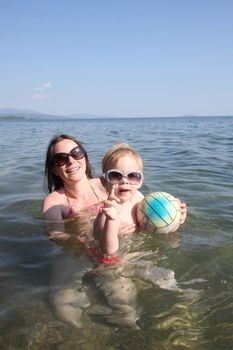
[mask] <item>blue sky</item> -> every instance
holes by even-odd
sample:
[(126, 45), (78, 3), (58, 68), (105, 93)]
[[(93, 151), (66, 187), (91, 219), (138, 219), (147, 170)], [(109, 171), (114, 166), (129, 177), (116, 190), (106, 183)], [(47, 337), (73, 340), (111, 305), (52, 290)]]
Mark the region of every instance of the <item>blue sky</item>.
[(82, 112), (102, 115), (123, 116), (176, 116), (189, 114), (202, 115), (233, 115), (233, 0), (77, 0), (0, 0), (0, 18), (1, 28), (0, 33), (1, 53), (0, 76), (0, 108), (15, 108), (30, 109), (41, 112), (61, 115)]

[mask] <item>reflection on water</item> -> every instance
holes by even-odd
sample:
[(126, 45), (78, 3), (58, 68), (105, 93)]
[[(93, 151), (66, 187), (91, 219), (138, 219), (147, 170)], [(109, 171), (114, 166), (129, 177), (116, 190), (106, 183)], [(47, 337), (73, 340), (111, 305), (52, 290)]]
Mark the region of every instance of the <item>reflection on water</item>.
[[(121, 121), (120, 125), (114, 120), (108, 121), (46, 122), (40, 124), (32, 122), (12, 123), (11, 127), (1, 122), (2, 137), (1, 144), (3, 170), (0, 174), (0, 216), (1, 220), (0, 231), (0, 349), (65, 349), (141, 349), (181, 349), (214, 350), (231, 349), (233, 340), (233, 286), (232, 267), (233, 245), (232, 217), (233, 203), (232, 180), (232, 118), (163, 119), (153, 120)], [(188, 206), (188, 217), (186, 223), (176, 235), (152, 236), (140, 233), (127, 245), (128, 258), (114, 267), (98, 267), (89, 260), (83, 271), (81, 263), (86, 253), (83, 245), (74, 240), (70, 243), (58, 244), (47, 239), (45, 226), (40, 213), (42, 199), (44, 195), (42, 187), (44, 156), (49, 137), (62, 130), (83, 139), (98, 174), (102, 154), (111, 144), (119, 139), (127, 141), (140, 151), (145, 161), (145, 183), (142, 189), (144, 193), (156, 190), (164, 190), (184, 199)], [(71, 325), (58, 308), (74, 295), (80, 297), (72, 304), (81, 308), (83, 312), (73, 317), (82, 323), (82, 328)], [(80, 217), (67, 223), (67, 230), (89, 239), (90, 229), (83, 230), (83, 226), (90, 226), (94, 216), (91, 212), (89, 217)], [(54, 302), (52, 296), (65, 288), (71, 294)], [(12, 145), (10, 158), (5, 148), (13, 131), (15, 141)], [(31, 152), (28, 158), (23, 151), (30, 148)], [(97, 129), (100, 133), (99, 138), (93, 137)], [(118, 297), (123, 299), (117, 308)], [(128, 327), (128, 320), (136, 327)]]

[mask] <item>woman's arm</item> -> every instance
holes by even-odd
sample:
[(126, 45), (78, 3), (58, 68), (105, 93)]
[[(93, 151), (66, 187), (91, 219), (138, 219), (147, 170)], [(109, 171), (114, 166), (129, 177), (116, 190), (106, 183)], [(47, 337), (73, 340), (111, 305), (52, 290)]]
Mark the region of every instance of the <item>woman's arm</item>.
[(52, 240), (68, 240), (71, 236), (67, 233), (65, 233), (65, 229), (62, 214), (61, 205), (58, 204), (55, 200), (54, 196), (50, 193), (45, 199), (42, 206), (42, 210), (43, 216), (46, 222), (48, 238)]

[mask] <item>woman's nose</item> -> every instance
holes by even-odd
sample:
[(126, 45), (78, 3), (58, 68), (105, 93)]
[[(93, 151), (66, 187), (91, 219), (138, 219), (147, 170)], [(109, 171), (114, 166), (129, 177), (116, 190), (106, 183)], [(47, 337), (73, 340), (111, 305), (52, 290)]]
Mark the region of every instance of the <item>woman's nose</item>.
[(71, 163), (71, 164), (75, 162), (75, 160), (72, 156), (72, 155), (69, 154), (69, 163)]

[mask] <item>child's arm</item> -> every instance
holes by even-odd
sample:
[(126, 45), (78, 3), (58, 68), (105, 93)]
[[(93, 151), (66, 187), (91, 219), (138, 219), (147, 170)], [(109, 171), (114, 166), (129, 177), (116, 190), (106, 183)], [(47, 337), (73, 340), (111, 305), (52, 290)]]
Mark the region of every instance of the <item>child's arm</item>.
[(114, 187), (109, 196), (108, 200), (104, 202), (104, 207), (101, 212), (96, 219), (94, 225), (95, 236), (98, 241), (103, 252), (107, 254), (114, 254), (119, 248), (119, 239), (118, 235), (120, 227), (120, 217), (119, 217), (121, 206), (119, 203), (119, 199), (115, 196), (114, 191)]

